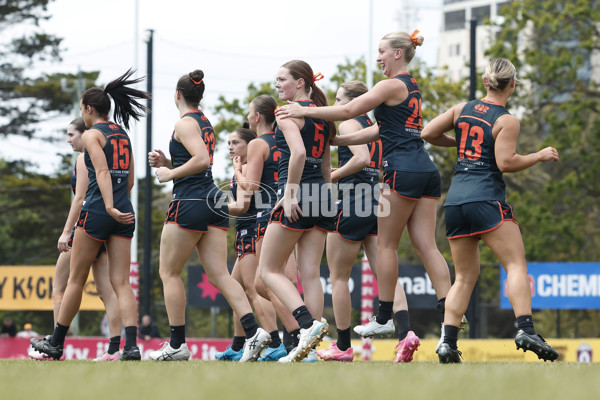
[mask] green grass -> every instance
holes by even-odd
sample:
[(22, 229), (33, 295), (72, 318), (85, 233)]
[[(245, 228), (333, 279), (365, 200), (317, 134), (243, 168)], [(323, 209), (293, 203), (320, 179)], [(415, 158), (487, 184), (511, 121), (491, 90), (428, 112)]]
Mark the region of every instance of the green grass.
[(470, 399), (484, 400), (555, 399), (577, 400), (600, 399), (600, 364), (544, 363), (466, 363), (462, 365), (442, 365), (432, 362), (419, 362), (403, 365), (395, 365), (390, 362), (356, 362), (352, 364), (331, 363), (303, 364), (247, 364), (198, 361), (167, 363), (145, 362), (94, 363), (89, 361), (42, 362), (30, 360), (0, 360), (0, 398), (9, 400), (26, 399), (36, 400), (69, 399), (127, 399), (134, 400), (163, 399), (168, 400), (199, 399), (343, 399), (380, 400), (393, 398), (400, 400), (433, 399), (437, 400)]

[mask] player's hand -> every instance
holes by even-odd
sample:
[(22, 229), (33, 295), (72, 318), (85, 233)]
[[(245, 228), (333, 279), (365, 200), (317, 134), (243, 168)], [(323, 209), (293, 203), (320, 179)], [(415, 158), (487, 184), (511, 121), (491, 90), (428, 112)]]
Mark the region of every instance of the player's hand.
[(169, 168), (165, 167), (161, 167), (157, 169), (155, 173), (158, 179), (161, 183), (167, 182), (172, 180), (171, 174), (172, 170)]
[(114, 219), (121, 224), (131, 224), (135, 223), (135, 217), (133, 213), (123, 213), (121, 212), (117, 209), (113, 207), (114, 208), (107, 209), (108, 214)]
[(70, 233), (62, 233), (58, 240), (57, 247), (60, 252), (68, 252), (69, 248), (68, 244), (70, 237)]
[(538, 154), (540, 157), (540, 161), (543, 162), (552, 161), (556, 162), (559, 161), (559, 156), (558, 151), (554, 148), (549, 146), (539, 151)]
[(151, 167), (156, 167), (154, 168), (163, 167), (167, 167), (169, 164), (168, 160), (164, 153), (159, 149), (155, 149), (154, 151), (148, 153), (148, 162)]
[(237, 171), (241, 172), (242, 170), (242, 166), (241, 157), (239, 156), (235, 156), (233, 159), (233, 163), (234, 169), (237, 173)]
[(284, 195), (275, 205), (273, 209), (274, 210), (281, 208), (283, 208), (285, 217), (287, 217), (289, 222), (297, 222), (303, 214), (299, 206), (296, 198), (290, 193), (286, 191)]
[(283, 119), (288, 118), (300, 118), (305, 116), (304, 113), (306, 107), (303, 107), (297, 103), (289, 101), (289, 104), (279, 107), (275, 111), (275, 115), (278, 117)]

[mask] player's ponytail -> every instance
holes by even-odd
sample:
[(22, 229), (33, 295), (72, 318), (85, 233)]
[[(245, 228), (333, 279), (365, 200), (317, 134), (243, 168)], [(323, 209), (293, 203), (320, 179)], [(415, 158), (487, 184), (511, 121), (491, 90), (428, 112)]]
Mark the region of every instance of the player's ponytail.
[(136, 120), (150, 112), (147, 107), (139, 103), (136, 99), (150, 99), (150, 93), (129, 87), (129, 85), (137, 84), (145, 78), (129, 79), (135, 71), (130, 69), (121, 76), (107, 84), (104, 89), (96, 87), (90, 88), (83, 93), (81, 99), (83, 105), (93, 107), (100, 116), (108, 116), (111, 107), (109, 95), (113, 100), (115, 104), (114, 117), (116, 122), (122, 123), (125, 128), (129, 130), (129, 118), (132, 117)]
[(504, 58), (499, 58), (491, 61), (487, 67), (482, 77), (486, 80), (488, 89), (494, 91), (503, 91), (510, 83), (514, 79), (516, 82), (517, 78), (516, 68), (510, 61)]

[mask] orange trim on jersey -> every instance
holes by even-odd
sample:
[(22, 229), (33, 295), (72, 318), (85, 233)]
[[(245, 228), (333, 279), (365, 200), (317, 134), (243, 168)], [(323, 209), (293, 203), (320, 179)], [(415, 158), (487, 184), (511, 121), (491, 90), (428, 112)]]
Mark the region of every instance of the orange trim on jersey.
[(407, 72), (401, 72), (396, 75), (390, 78), (391, 79), (392, 79), (398, 76), (403, 75), (411, 75)]
[(124, 133), (116, 133), (108, 135), (105, 137), (108, 138), (114, 136), (124, 136), (129, 137)]
[(485, 123), (486, 124), (490, 127), (492, 127), (491, 123), (485, 120), (474, 116), (468, 115), (462, 115), (458, 118), (463, 117), (470, 118), (478, 120)]
[(505, 105), (501, 104), (501, 103), (489, 101), (490, 100), (481, 99), (481, 101), (489, 104), (499, 105), (500, 106), (505, 107)]
[(420, 93), (420, 90), (415, 90), (411, 92), (408, 94), (419, 93)]

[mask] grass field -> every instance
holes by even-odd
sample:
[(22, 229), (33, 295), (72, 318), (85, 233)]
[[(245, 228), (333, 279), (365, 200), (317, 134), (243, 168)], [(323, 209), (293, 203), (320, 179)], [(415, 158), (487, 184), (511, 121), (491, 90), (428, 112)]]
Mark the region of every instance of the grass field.
[(432, 362), (416, 362), (404, 365), (395, 365), (391, 362), (374, 362), (298, 364), (255, 363), (251, 364), (223, 363), (212, 361), (197, 361), (168, 363), (144, 362), (95, 363), (88, 361), (43, 362), (30, 360), (0, 360), (0, 399), (12, 400), (29, 399), (122, 399), (141, 400), (156, 399), (176, 400), (189, 399), (360, 399), (369, 400), (392, 399), (476, 399), (480, 400), (497, 399), (509, 400), (528, 399), (562, 399), (575, 400), (600, 399), (600, 364), (548, 363), (467, 363), (460, 365), (442, 365)]

